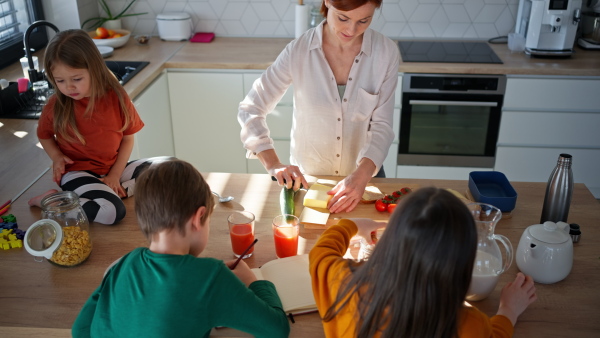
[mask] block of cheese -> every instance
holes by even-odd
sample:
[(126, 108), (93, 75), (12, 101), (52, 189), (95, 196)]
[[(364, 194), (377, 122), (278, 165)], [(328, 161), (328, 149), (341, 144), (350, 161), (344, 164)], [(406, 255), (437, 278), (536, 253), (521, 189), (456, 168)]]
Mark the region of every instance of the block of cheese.
[(328, 195), (327, 192), (331, 190), (332, 187), (314, 182), (306, 193), (304, 197), (303, 204), (305, 207), (320, 208), (327, 208), (327, 204), (332, 195)]

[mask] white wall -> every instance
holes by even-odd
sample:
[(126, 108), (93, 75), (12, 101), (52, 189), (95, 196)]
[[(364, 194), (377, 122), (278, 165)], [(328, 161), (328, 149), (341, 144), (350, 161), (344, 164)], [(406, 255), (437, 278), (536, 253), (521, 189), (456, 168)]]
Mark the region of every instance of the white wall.
[[(435, 38), (486, 39), (507, 34), (514, 29), (519, 0), (383, 0), (382, 8), (377, 13), (371, 27), (392, 38)], [(138, 34), (158, 35), (155, 18), (157, 14), (168, 11), (185, 12), (191, 14), (196, 32), (214, 32), (219, 36), (254, 37), (294, 37), (294, 10), (297, 0), (171, 0), (164, 1), (151, 0), (137, 0), (128, 13), (137, 13), (148, 12), (148, 14), (127, 18), (123, 22), (124, 27)], [(113, 11), (118, 11), (130, 0), (106, 0)], [(86, 11), (80, 13), (81, 21), (97, 14)], [(81, 9), (97, 0), (78, 0)], [(320, 4), (318, 0), (306, 0), (305, 5)]]

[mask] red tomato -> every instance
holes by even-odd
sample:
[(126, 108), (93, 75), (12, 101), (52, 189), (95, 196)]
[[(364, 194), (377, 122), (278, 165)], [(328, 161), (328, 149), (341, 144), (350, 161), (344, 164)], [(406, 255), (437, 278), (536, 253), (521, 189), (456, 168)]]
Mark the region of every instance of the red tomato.
[(392, 204), (388, 204), (388, 206), (387, 210), (390, 214), (393, 213), (393, 212), (395, 209), (397, 205), (398, 204), (393, 203)]
[(400, 191), (394, 191), (392, 194), (392, 196), (396, 197), (394, 198), (399, 198), (402, 194), (402, 192)]
[(386, 203), (381, 199), (380, 199), (375, 202), (375, 206), (376, 210), (382, 212), (386, 211), (388, 207), (388, 203)]
[(403, 194), (407, 194), (411, 192), (412, 190), (410, 188), (406, 187), (403, 188), (399, 191)]

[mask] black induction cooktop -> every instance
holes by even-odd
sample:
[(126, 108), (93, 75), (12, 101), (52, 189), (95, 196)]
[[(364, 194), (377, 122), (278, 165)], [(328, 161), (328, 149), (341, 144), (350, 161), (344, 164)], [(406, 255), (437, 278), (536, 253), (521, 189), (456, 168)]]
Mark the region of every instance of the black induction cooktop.
[(398, 43), (403, 62), (427, 62), (450, 63), (490, 63), (503, 64), (501, 60), (486, 42), (480, 42), (466, 41), (462, 42), (450, 41), (399, 41)]

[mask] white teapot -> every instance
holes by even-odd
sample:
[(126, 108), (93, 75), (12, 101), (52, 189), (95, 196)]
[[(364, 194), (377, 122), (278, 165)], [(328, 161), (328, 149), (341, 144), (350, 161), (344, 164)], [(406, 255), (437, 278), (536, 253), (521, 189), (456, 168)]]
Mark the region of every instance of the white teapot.
[(516, 262), (520, 270), (524, 273), (531, 276), (535, 282), (546, 284), (555, 283), (562, 280), (567, 277), (571, 270), (573, 262), (573, 245), (572, 240), (568, 233), (569, 231), (569, 225), (564, 222), (555, 223), (547, 220), (544, 224), (537, 224), (529, 226), (522, 235), (516, 252)]

